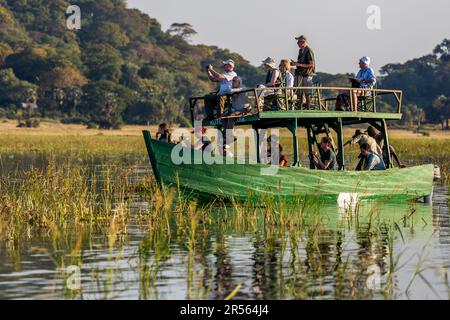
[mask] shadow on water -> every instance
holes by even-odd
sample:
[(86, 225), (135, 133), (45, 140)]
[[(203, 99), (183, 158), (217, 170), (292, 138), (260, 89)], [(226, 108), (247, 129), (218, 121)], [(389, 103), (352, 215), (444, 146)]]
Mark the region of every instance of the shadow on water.
[[(116, 213), (87, 221), (82, 221), (68, 228), (42, 229), (26, 229), (20, 238), (10, 238), (0, 242), (0, 299), (47, 299), (52, 298), (77, 299), (383, 299), (449, 298), (449, 287), (447, 274), (450, 269), (450, 225), (447, 187), (436, 185), (432, 207), (418, 203), (399, 205), (376, 203), (363, 203), (353, 208), (313, 205), (301, 201), (293, 208), (281, 202), (275, 202), (265, 207), (256, 207), (249, 204), (219, 204), (203, 208), (194, 203), (188, 203), (169, 191), (159, 194), (147, 185), (139, 185), (143, 178), (148, 176), (147, 168), (134, 167), (132, 176), (131, 211), (129, 215)], [(29, 158), (30, 167), (44, 159)], [(100, 158), (97, 163), (90, 163), (91, 170), (102, 162)]]

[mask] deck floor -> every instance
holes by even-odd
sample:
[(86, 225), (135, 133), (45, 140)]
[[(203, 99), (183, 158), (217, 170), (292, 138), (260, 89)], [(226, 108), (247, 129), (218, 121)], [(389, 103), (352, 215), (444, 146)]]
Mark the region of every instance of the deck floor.
[[(236, 119), (236, 124), (239, 125), (239, 124), (243, 125), (255, 123), (280, 123), (285, 121), (297, 119), (299, 125), (306, 123), (313, 123), (317, 121), (329, 120), (331, 121), (341, 119), (344, 124), (348, 124), (365, 122), (365, 120), (401, 120), (403, 114), (399, 113), (362, 112), (351, 112), (304, 110), (293, 110), (291, 111), (271, 111), (261, 112), (255, 115), (250, 115)], [(203, 121), (203, 126), (217, 126), (222, 124), (221, 118), (209, 121)]]

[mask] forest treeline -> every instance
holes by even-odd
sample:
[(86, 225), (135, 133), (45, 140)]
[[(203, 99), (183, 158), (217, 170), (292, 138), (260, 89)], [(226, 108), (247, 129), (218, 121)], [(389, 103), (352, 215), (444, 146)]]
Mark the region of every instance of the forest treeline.
[[(190, 44), (189, 39), (196, 31), (187, 23), (176, 23), (167, 31), (163, 31), (159, 22), (136, 9), (128, 9), (125, 0), (80, 0), (76, 1), (54, 0), (0, 0), (0, 117), (14, 118), (23, 111), (23, 103), (36, 103), (38, 116), (57, 119), (67, 122), (82, 123), (108, 128), (119, 128), (123, 123), (140, 124), (165, 122), (188, 124), (187, 97), (214, 91), (214, 85), (208, 81), (204, 68), (208, 64), (219, 65), (223, 58), (233, 58), (245, 85), (251, 87), (264, 80), (264, 70), (253, 66), (239, 54), (213, 46)], [(383, 77), (380, 87), (405, 89), (406, 114), (405, 121), (425, 120), (433, 122), (445, 122), (450, 116), (450, 65), (449, 40), (445, 40), (429, 55), (401, 64), (388, 64), (381, 69)], [(82, 13), (82, 30), (68, 30), (66, 22), (68, 16), (66, 12), (69, 5), (79, 5)], [(319, 72), (317, 79), (323, 85), (346, 85), (348, 75), (333, 75)]]

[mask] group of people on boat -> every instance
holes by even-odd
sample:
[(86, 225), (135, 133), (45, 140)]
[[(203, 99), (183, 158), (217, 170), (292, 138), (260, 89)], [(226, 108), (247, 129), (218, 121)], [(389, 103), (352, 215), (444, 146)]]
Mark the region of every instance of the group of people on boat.
[[(381, 132), (377, 132), (372, 126), (369, 126), (366, 131), (356, 130), (352, 138), (344, 144), (344, 147), (348, 145), (354, 145), (358, 144), (360, 148), (359, 162), (355, 169), (358, 171), (383, 170), (387, 169), (386, 164), (388, 155), (384, 148), (385, 140)], [(310, 158), (316, 169), (323, 170), (338, 170), (339, 168), (332, 138), (330, 137), (324, 137), (320, 144), (320, 154), (313, 152), (310, 154)], [(392, 157), (397, 163), (400, 168), (404, 168), (406, 166), (401, 163), (395, 150), (390, 144), (389, 149)]]
[[(352, 138), (345, 143), (344, 147), (358, 144), (360, 148), (359, 162), (356, 167), (356, 171), (381, 170), (386, 170), (387, 153), (384, 148), (385, 144), (385, 139), (383, 135), (370, 125), (366, 131), (356, 130)], [(316, 169), (321, 170), (339, 170), (338, 162), (334, 144), (332, 137), (328, 136), (321, 140), (319, 152), (312, 152), (309, 156)], [(193, 147), (196, 150), (211, 152), (213, 148), (211, 140), (206, 135), (206, 127), (198, 127), (193, 129), (193, 133), (196, 141)], [(271, 147), (273, 141), (279, 148), (279, 166), (286, 167), (289, 165), (287, 157), (283, 154), (283, 149), (279, 141), (279, 137), (272, 135), (267, 139), (268, 159), (271, 159)], [(161, 123), (156, 134), (156, 139), (163, 142), (168, 143), (172, 142), (172, 135), (168, 126), (166, 123)], [(400, 168), (406, 167), (401, 162), (394, 148), (389, 144), (390, 154)], [(229, 152), (225, 146), (224, 155), (232, 156)]]
[[(273, 58), (269, 57), (261, 62), (267, 73), (265, 81), (257, 86), (260, 90), (257, 99), (258, 106), (264, 103), (264, 99), (278, 93), (280, 88), (301, 87), (297, 90), (287, 90), (287, 95), (292, 97), (296, 94), (301, 103), (301, 107), (310, 110), (314, 85), (313, 80), (316, 67), (314, 52), (309, 46), (307, 37), (302, 35), (296, 38), (299, 51), (297, 61), (285, 59), (281, 60), (278, 66)], [(226, 132), (233, 129), (237, 118), (252, 111), (246, 94), (235, 94), (243, 91), (242, 82), (235, 69), (235, 63), (232, 59), (223, 60), (223, 72), (216, 71), (212, 65), (205, 66), (208, 79), (219, 84), (219, 88), (217, 92), (209, 94), (204, 97), (206, 116), (205, 120), (210, 120), (221, 118), (224, 141), (226, 141)], [(383, 152), (385, 140), (381, 132), (378, 132), (370, 125), (365, 132), (357, 130), (351, 139), (344, 146), (358, 144), (361, 152), (359, 156), (360, 160), (355, 170), (382, 170), (386, 169), (387, 152)], [(336, 101), (336, 111), (357, 111), (358, 98), (371, 92), (363, 89), (372, 89), (377, 82), (374, 71), (370, 66), (371, 60), (369, 56), (364, 56), (359, 59), (360, 70), (355, 77), (349, 78), (352, 89), (339, 92)], [(338, 170), (339, 167), (332, 138), (327, 136), (321, 140), (319, 153), (313, 151), (309, 156), (316, 169), (323, 170)], [(193, 132), (195, 136), (202, 143), (197, 143), (193, 148), (204, 151), (211, 147), (211, 142), (205, 135), (206, 128), (201, 128)], [(161, 124), (156, 138), (167, 143), (171, 141), (170, 131), (166, 124)], [(391, 155), (399, 167), (403, 167), (393, 147), (389, 146)], [(282, 154), (282, 147), (278, 144), (280, 148), (280, 166), (288, 166), (287, 158)], [(229, 147), (224, 143), (224, 155), (226, 155)], [(269, 147), (272, 136), (267, 139)], [(292, 67), (296, 67), (295, 72), (291, 73)]]
[[(304, 89), (288, 90), (287, 95), (292, 98), (296, 95), (302, 109), (310, 109), (311, 105), (314, 85), (313, 79), (316, 69), (316, 63), (314, 52), (309, 46), (307, 37), (303, 35), (296, 38), (299, 51), (297, 61), (285, 59), (281, 60), (278, 66), (273, 58), (269, 57), (262, 62), (262, 66), (267, 70), (265, 81), (256, 87), (260, 89), (257, 99), (259, 109), (264, 103), (264, 99), (280, 92), (277, 88), (301, 87)], [(224, 117), (244, 115), (250, 111), (250, 106), (244, 95), (233, 95), (242, 91), (242, 82), (235, 69), (235, 63), (232, 59), (228, 59), (223, 62), (223, 72), (217, 72), (211, 64), (206, 67), (207, 77), (213, 82), (219, 83), (219, 88), (217, 92), (209, 94), (204, 97), (205, 105), (206, 121)], [(371, 60), (369, 56), (364, 56), (359, 59), (360, 69), (355, 77), (348, 78), (354, 90), (340, 91), (336, 99), (336, 111), (357, 111), (358, 99), (371, 93), (367, 89), (371, 89), (376, 85), (377, 81), (374, 70), (370, 66)], [(294, 74), (290, 73), (294, 66), (296, 68)], [(231, 108), (227, 107), (227, 103), (231, 104)]]

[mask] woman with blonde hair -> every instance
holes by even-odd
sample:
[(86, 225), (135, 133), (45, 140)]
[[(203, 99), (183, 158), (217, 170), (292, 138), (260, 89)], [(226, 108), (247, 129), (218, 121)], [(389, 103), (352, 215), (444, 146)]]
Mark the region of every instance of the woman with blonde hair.
[[(279, 66), (280, 73), (279, 78), (281, 88), (282, 87), (293, 87), (294, 85), (294, 77), (290, 71), (291, 69), (291, 65), (288, 59), (282, 59)], [(293, 91), (293, 90), (288, 90), (288, 94), (292, 99)]]

